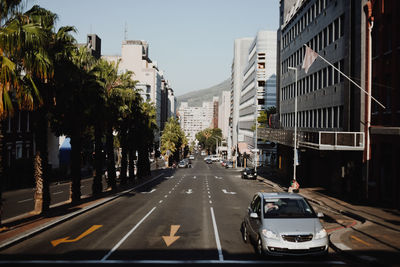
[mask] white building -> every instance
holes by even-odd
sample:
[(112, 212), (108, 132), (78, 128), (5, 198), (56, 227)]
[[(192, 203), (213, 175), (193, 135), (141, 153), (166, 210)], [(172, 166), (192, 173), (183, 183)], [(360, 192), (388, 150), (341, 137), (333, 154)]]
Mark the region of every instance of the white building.
[(205, 129), (212, 127), (213, 119), (213, 102), (203, 102), (202, 107), (189, 107), (187, 102), (182, 102), (178, 111), (179, 115), (180, 123), (181, 127), (188, 139), (189, 143), (196, 140), (195, 135), (199, 132)]
[(243, 78), (243, 71), (246, 66), (248, 62), (248, 51), (252, 42), (255, 38), (242, 38), (234, 40), (234, 56), (232, 66), (231, 79), (230, 120), (231, 121), (230, 128), (231, 126), (228, 142), (228, 157), (231, 158), (231, 153), (235, 158), (237, 155), (238, 133), (239, 106), (240, 104), (240, 93), (242, 88)]
[[(157, 124), (160, 128), (161, 122), (161, 88), (162, 74), (159, 70), (156, 62), (152, 62), (149, 57), (149, 45), (146, 41), (140, 40), (127, 40), (122, 42), (121, 56), (103, 56), (104, 59), (115, 62), (120, 60), (119, 69), (120, 72), (131, 71), (133, 72), (132, 79), (139, 81), (136, 87), (142, 90), (141, 94), (144, 100), (148, 100), (156, 105), (156, 118)], [(155, 136), (155, 142), (159, 141), (159, 132)]]
[(228, 136), (229, 127), (230, 107), (230, 91), (222, 91), (219, 99), (218, 118), (218, 126), (222, 131), (222, 138), (226, 140)]
[[(243, 73), (243, 82), (240, 94), (239, 116), (238, 123), (238, 140), (239, 150), (241, 154), (245, 153), (252, 154), (252, 149), (256, 147), (255, 126), (256, 120), (261, 111), (276, 105), (276, 63), (277, 41), (277, 31), (259, 31), (253, 41), (248, 51), (248, 61)], [(260, 148), (257, 143), (257, 148)]]

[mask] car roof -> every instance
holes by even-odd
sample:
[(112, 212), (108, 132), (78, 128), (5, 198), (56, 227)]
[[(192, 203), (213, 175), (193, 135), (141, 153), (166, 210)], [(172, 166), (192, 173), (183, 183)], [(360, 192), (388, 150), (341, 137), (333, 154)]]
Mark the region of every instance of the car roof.
[(300, 195), (295, 193), (281, 192), (268, 192), (270, 193), (263, 192), (259, 192), (259, 193), (264, 199), (267, 198), (288, 198), (299, 199), (303, 199), (304, 197)]

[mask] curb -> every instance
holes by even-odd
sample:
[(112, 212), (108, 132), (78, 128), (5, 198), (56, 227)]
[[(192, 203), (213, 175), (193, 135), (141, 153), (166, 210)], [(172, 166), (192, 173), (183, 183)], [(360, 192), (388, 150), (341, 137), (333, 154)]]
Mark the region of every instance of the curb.
[(114, 196), (108, 197), (98, 200), (98, 202), (94, 203), (79, 210), (63, 216), (39, 227), (23, 232), (23, 233), (7, 239), (0, 243), (0, 250), (10, 246), (16, 243), (24, 240), (36, 234), (43, 232), (43, 231), (59, 224), (67, 220), (75, 217), (83, 213), (93, 209), (99, 206), (111, 201), (136, 189), (142, 186), (159, 178), (164, 174), (159, 174), (153, 178), (134, 187), (115, 194)]

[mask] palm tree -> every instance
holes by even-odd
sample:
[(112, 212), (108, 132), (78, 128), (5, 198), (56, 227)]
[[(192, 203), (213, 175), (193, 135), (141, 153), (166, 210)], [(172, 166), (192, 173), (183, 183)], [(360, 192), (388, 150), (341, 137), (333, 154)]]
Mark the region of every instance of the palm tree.
[[(38, 89), (34, 80), (45, 81), (52, 77), (51, 64), (47, 52), (44, 48), (48, 41), (45, 29), (34, 21), (30, 15), (29, 11), (24, 14), (19, 10), (21, 7), (21, 0), (10, 1), (1, 1), (0, 6), (0, 106), (0, 120), (13, 115), (14, 107), (14, 102), (19, 109), (32, 110), (37, 107), (41, 106), (43, 102)], [(1, 194), (2, 188), (0, 188), (0, 213), (1, 211)], [(0, 125), (0, 143), (2, 143), (1, 127)], [(0, 177), (4, 174), (0, 165)], [(2, 154), (0, 146), (0, 155)], [(4, 180), (2, 176), (1, 181)]]
[[(36, 154), (34, 160), (34, 176), (36, 182), (35, 205), (35, 212), (39, 213), (47, 211), (50, 205), (49, 177), (48, 162), (48, 133), (49, 123), (48, 118), (50, 106), (54, 105), (54, 95), (55, 87), (54, 74), (51, 78), (43, 81), (39, 79), (35, 79), (43, 104), (34, 114), (34, 126), (36, 149)], [(57, 15), (49, 11), (38, 6), (35, 6), (26, 13), (33, 22), (39, 25), (46, 33), (47, 42), (43, 48), (48, 54), (52, 69), (53, 74), (60, 70), (60, 61), (63, 62), (65, 56), (70, 55), (75, 46), (75, 40), (70, 33), (76, 30), (72, 27), (61, 27), (58, 32), (54, 32), (54, 24), (57, 19)]]
[(137, 168), (137, 173), (138, 177), (146, 177), (151, 174), (150, 170), (149, 151), (153, 146), (154, 134), (157, 129), (156, 118), (156, 110), (154, 104), (147, 102), (142, 103), (141, 113), (139, 115), (138, 126), (136, 129), (138, 135), (137, 142), (138, 155)]

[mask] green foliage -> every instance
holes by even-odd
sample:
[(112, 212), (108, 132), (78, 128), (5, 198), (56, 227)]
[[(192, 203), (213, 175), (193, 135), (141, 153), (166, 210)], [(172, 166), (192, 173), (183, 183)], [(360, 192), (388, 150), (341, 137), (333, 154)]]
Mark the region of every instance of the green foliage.
[(199, 142), (199, 145), (203, 148), (201, 149), (206, 149), (211, 153), (214, 151), (218, 140), (218, 142), (220, 142), (222, 138), (222, 130), (219, 128), (208, 128), (201, 131), (196, 134), (196, 138)]
[(170, 117), (166, 123), (161, 138), (161, 152), (163, 155), (172, 156), (177, 162), (180, 158), (180, 154), (188, 144), (188, 141), (184, 133), (179, 124), (178, 119)]

